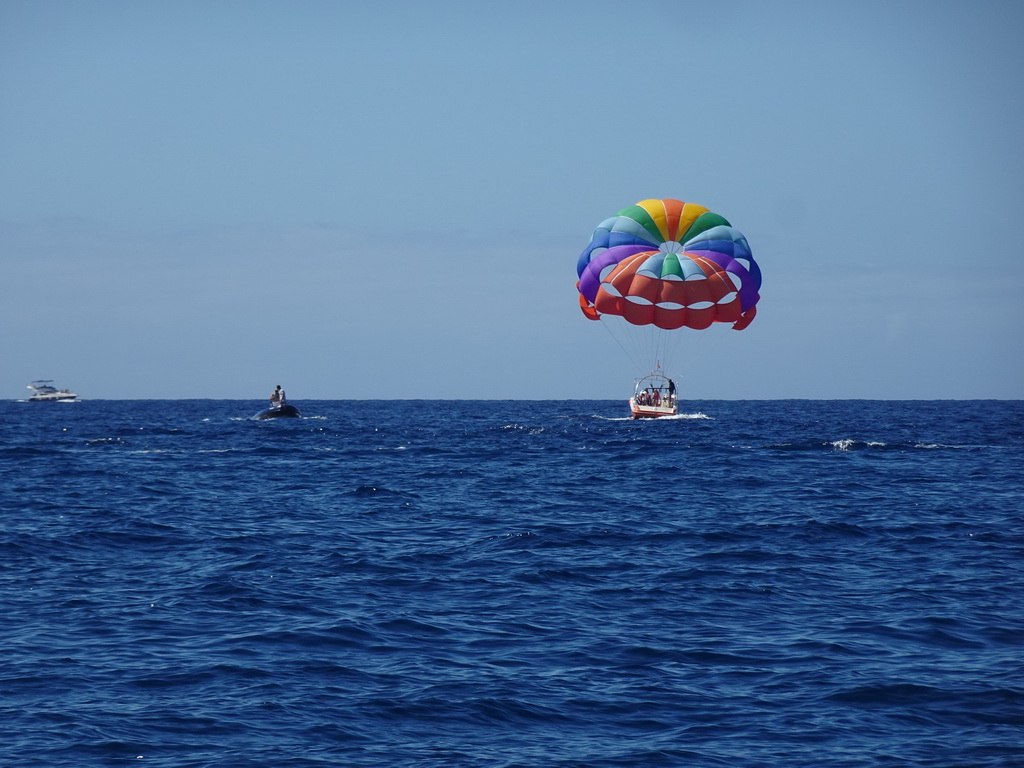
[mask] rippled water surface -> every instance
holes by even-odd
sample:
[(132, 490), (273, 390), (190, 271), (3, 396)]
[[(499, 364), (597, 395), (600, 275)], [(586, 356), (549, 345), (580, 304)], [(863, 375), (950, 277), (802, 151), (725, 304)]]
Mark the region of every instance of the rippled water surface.
[(0, 766), (441, 766), (600, 768), (606, 766), (893, 766), (1024, 766), (1024, 402), (721, 401), (688, 403), (681, 418), (634, 423), (619, 402), (301, 401), (302, 420), (253, 421), (259, 403), (227, 401), (88, 401), (64, 404), (0, 402)]

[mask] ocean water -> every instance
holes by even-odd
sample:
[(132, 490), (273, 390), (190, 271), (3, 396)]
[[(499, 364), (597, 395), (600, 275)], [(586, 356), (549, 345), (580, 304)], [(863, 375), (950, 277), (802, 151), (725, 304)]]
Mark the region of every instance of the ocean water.
[(645, 766), (830, 768), (1024, 766), (1024, 402), (712, 401), (685, 403), (681, 418), (633, 422), (623, 401), (308, 401), (299, 420), (253, 421), (258, 402), (208, 400), (0, 404), (0, 766), (200, 766), (411, 766), (511, 768)]

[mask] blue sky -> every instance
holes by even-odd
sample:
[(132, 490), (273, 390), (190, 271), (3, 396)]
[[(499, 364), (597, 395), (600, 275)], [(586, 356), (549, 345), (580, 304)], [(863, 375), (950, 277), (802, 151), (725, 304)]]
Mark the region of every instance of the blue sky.
[(623, 398), (642, 372), (603, 328), (578, 312), (575, 262), (598, 222), (642, 198), (672, 197), (709, 206), (745, 234), (765, 275), (757, 319), (745, 332), (680, 332), (672, 368), (686, 397), (699, 398), (1023, 398), (1024, 389), (1024, 269), (1018, 235), (1024, 200), (1024, 5), (1018, 2), (603, 2), (129, 2), (0, 0), (0, 360), (0, 398), (22, 398), (29, 380), (48, 377), (88, 398), (264, 398), (280, 382), (295, 401), (320, 398)]

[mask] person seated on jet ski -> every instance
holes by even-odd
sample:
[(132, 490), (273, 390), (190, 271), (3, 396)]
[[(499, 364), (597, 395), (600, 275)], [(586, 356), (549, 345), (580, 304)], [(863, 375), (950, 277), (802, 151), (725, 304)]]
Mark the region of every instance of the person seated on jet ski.
[(271, 395), (270, 400), (272, 409), (279, 409), (286, 404), (286, 399), (285, 392), (281, 386), (282, 385), (277, 385), (273, 394)]

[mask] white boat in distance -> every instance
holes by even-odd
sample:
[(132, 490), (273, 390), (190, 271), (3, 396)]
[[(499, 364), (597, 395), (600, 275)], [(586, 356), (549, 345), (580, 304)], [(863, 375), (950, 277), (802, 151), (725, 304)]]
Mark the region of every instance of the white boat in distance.
[(73, 401), (77, 398), (77, 394), (73, 393), (66, 389), (58, 389), (53, 386), (52, 380), (39, 380), (31, 383), (28, 387), (33, 393), (28, 399), (29, 402), (42, 402)]
[(676, 387), (672, 379), (663, 374), (660, 368), (640, 379), (636, 380), (634, 393), (629, 402), (633, 419), (648, 418), (654, 418), (677, 415), (677, 408)]

